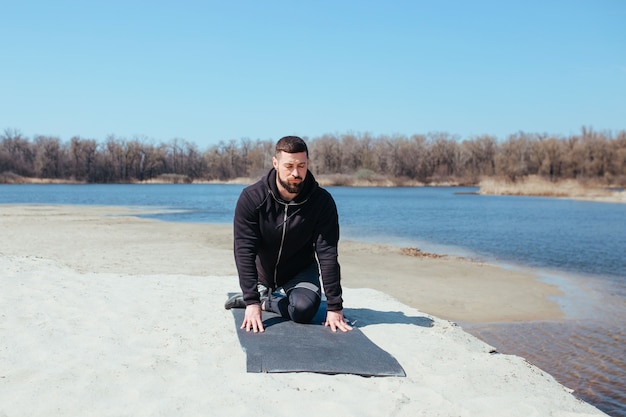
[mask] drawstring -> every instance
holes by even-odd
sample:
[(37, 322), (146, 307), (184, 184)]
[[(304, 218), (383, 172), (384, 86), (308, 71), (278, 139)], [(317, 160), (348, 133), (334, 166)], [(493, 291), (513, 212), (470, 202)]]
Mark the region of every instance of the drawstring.
[[(285, 225), (288, 220), (295, 215), (300, 211), (301, 211), (301, 208), (299, 208), (287, 216), (285, 216), (283, 221), (275, 227), (277, 229)], [(286, 210), (289, 205), (287, 204), (285, 204)]]

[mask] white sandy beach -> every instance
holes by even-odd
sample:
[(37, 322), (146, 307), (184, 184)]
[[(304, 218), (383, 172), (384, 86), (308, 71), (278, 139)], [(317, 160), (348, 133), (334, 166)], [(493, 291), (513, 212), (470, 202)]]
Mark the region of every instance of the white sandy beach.
[[(287, 374), (246, 374), (245, 354), (239, 345), (231, 312), (222, 309), (227, 293), (238, 290), (229, 226), (166, 223), (129, 217), (129, 209), (67, 206), (10, 206), (0, 206), (0, 416), (165, 416), (228, 415), (317, 416), (323, 413), (351, 416), (592, 416), (606, 415), (582, 401), (546, 373), (519, 357), (494, 353), (492, 347), (463, 331), (455, 322), (549, 319), (561, 316), (560, 308), (548, 298), (558, 294), (558, 289), (528, 274), (458, 259), (427, 259), (401, 255), (395, 248), (343, 241), (340, 250), (346, 309), (354, 309), (350, 318), (368, 337), (399, 360), (407, 375), (403, 378), (365, 378), (351, 375)], [(433, 318), (434, 327), (421, 327), (406, 318)]]

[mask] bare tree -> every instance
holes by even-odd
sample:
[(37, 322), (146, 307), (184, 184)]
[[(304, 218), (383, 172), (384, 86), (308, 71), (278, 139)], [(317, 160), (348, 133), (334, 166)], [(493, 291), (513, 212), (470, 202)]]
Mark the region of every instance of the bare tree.
[[(554, 180), (569, 178), (584, 180), (602, 181), (608, 184), (626, 184), (626, 131), (620, 131), (614, 136), (609, 132), (599, 132), (589, 128), (582, 128), (580, 134), (562, 138), (545, 134), (515, 133), (499, 143), (494, 136), (485, 135), (463, 140), (444, 132), (430, 133), (426, 135), (382, 135), (374, 137), (368, 134), (349, 133), (338, 136), (329, 134), (308, 140), (311, 157), (311, 169), (317, 174), (368, 175), (375, 174), (401, 180), (415, 180), (425, 183), (450, 180), (467, 183), (475, 183), (483, 176), (504, 176), (513, 179), (529, 175), (539, 175)], [(6, 129), (0, 137), (0, 173), (11, 172), (22, 177), (63, 178), (92, 182), (129, 182), (151, 179), (163, 174), (174, 174), (190, 180), (201, 179), (229, 180), (238, 177), (260, 177), (270, 168), (274, 141), (248, 139), (224, 141), (203, 151), (195, 144), (179, 138), (156, 144), (144, 138), (127, 139), (109, 136), (100, 145), (96, 140), (72, 137), (68, 144), (55, 137), (39, 135), (32, 142), (16, 129)]]
[(312, 165), (315, 172), (321, 174), (332, 174), (341, 172), (341, 157), (339, 140), (335, 137), (330, 135), (322, 135), (324, 136), (311, 141), (309, 145), (309, 151), (312, 156)]
[(433, 165), (433, 178), (440, 180), (445, 180), (455, 176), (459, 171), (461, 156), (460, 148), (457, 140), (446, 133), (436, 133), (430, 135), (431, 146), (430, 147), (430, 158)]
[(481, 177), (494, 175), (495, 171), (495, 158), (497, 146), (495, 137), (487, 135), (483, 135), (470, 140), (464, 140), (461, 144), (461, 155), (463, 170), (460, 174), (467, 177), (474, 182), (478, 182)]
[(0, 148), (0, 173), (7, 171), (12, 172), (18, 175), (28, 177), (34, 175), (34, 169), (35, 153), (34, 148), (28, 140), (23, 136), (19, 130), (13, 129), (6, 129), (1, 137)]
[(36, 153), (34, 166), (35, 176), (42, 178), (56, 179), (65, 178), (69, 159), (67, 149), (62, 144), (58, 137), (40, 136), (35, 136), (35, 147)]
[(529, 174), (528, 167), (528, 152), (530, 139), (525, 133), (522, 132), (509, 136), (507, 140), (500, 145), (495, 160), (496, 174), (505, 176), (512, 180), (525, 176)]
[(76, 136), (71, 138), (70, 145), (71, 171), (71, 175), (74, 179), (80, 181), (97, 182), (103, 178), (98, 178), (96, 167), (96, 161), (98, 146), (97, 142), (93, 139), (87, 140)]

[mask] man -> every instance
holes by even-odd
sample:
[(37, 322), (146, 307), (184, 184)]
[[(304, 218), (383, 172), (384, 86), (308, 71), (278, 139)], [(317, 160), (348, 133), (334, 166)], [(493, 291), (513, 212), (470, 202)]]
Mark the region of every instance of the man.
[[(273, 167), (264, 178), (243, 190), (236, 205), (234, 220), (234, 253), (242, 293), (232, 297), (225, 303), (225, 308), (246, 308), (242, 329), (263, 332), (262, 311), (272, 311), (296, 322), (310, 323), (321, 304), (320, 272), (327, 301), (327, 314), (325, 325), (330, 326), (332, 331), (348, 331), (352, 329), (343, 317), (342, 294), (337, 248), (339, 237), (339, 229), (337, 209), (332, 196), (318, 184), (308, 168), (309, 158), (307, 145), (300, 137), (286, 135), (277, 142), (275, 155), (272, 159)], [(284, 296), (273, 292), (282, 288)]]

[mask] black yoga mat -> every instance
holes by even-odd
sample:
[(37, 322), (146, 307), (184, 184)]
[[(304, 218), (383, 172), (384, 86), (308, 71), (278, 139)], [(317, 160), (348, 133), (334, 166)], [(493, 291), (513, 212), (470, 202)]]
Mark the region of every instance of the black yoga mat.
[(357, 328), (345, 333), (340, 331), (332, 332), (329, 327), (322, 326), (326, 313), (324, 302), (311, 324), (300, 324), (287, 320), (276, 314), (268, 312), (263, 312), (265, 332), (261, 333), (248, 332), (240, 328), (244, 317), (245, 309), (232, 309), (238, 336), (241, 345), (247, 356), (247, 372), (256, 373), (310, 372), (328, 374), (354, 374), (368, 377), (379, 376), (405, 376), (405, 372), (395, 358), (372, 342)]

